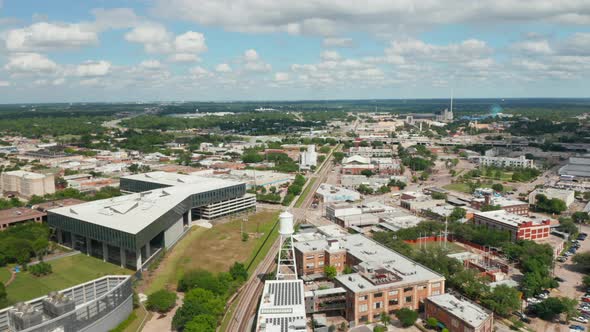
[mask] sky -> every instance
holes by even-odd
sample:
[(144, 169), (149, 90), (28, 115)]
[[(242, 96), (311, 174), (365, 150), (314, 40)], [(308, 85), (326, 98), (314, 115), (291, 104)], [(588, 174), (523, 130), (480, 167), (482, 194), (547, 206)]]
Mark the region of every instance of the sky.
[(282, 100), (447, 98), (453, 94), (457, 98), (570, 97), (590, 97), (590, 0), (300, 0), (0, 0), (0, 103), (65, 102)]

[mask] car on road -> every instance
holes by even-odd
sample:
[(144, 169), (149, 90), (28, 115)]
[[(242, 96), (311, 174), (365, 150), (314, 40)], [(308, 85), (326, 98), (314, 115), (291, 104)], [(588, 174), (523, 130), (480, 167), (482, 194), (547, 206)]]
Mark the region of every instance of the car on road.
[(575, 325), (570, 325), (569, 328), (571, 332), (584, 331), (585, 331), (585, 328), (583, 326)]

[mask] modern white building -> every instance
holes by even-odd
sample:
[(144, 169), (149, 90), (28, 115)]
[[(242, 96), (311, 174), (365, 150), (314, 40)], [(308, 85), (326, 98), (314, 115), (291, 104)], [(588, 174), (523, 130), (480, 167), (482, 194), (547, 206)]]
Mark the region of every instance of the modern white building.
[(564, 176), (569, 176), (585, 178), (590, 178), (590, 156), (580, 156), (578, 157), (570, 157), (567, 165), (564, 166), (559, 169), (558, 174)]
[(302, 280), (266, 280), (264, 286), (263, 293), (260, 302), (256, 323), (256, 332), (300, 332), (307, 331), (307, 327), (305, 305), (305, 294), (304, 285)]
[(525, 156), (521, 156), (517, 158), (506, 157), (488, 156), (469, 156), (468, 159), (480, 165), (485, 166), (505, 167), (524, 168), (535, 168), (534, 161), (526, 158)]
[(59, 243), (116, 264), (138, 270), (159, 250), (173, 246), (188, 229), (192, 221), (201, 218), (213, 218), (255, 208), (255, 196), (246, 194), (246, 184), (221, 179), (179, 175), (175, 181), (170, 178), (175, 175), (162, 172), (153, 172), (121, 179), (121, 186), (128, 191), (139, 191), (128, 195), (84, 203), (74, 206), (58, 208), (48, 211), (48, 224), (56, 230), (57, 239)]
[(355, 191), (331, 185), (324, 183), (317, 189), (316, 194), (324, 203), (332, 202), (336, 202), (355, 201), (360, 200), (360, 193)]
[(317, 166), (317, 153), (315, 150), (315, 145), (309, 145), (308, 144), (307, 151), (301, 153), (300, 156), (300, 169), (310, 169)]

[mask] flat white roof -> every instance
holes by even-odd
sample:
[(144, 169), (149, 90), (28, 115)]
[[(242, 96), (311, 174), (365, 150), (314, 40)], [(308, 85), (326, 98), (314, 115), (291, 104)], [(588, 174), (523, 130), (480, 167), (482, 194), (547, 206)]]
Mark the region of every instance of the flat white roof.
[(32, 179), (42, 179), (46, 177), (47, 175), (39, 173), (29, 172), (27, 171), (18, 170), (14, 171), (4, 172), (4, 174), (14, 176), (22, 177)]
[(194, 194), (221, 189), (227, 187), (236, 185), (241, 183), (211, 178), (198, 177), (198, 182), (159, 189), (80, 204), (74, 206), (52, 209), (50, 212), (132, 234), (136, 234), (152, 223), (185, 199)]
[(522, 223), (529, 222), (533, 222), (533, 225), (540, 225), (541, 223), (539, 220), (535, 220), (528, 217), (510, 213), (505, 210), (494, 210), (496, 211), (478, 212), (474, 213), (475, 216), (480, 216), (491, 219), (497, 222), (509, 225), (515, 227), (519, 227)]
[(272, 332), (301, 331), (305, 331), (306, 323), (305, 300), (304, 285), (302, 280), (269, 280), (265, 282), (257, 317), (257, 327), (256, 331)]
[(491, 314), (479, 305), (467, 300), (459, 298), (449, 293), (438, 295), (428, 297), (428, 300), (465, 322), (475, 328), (478, 327), (488, 320)]
[[(128, 179), (161, 184), (165, 185), (174, 186), (186, 184), (200, 184), (204, 181), (209, 181), (209, 183), (215, 183), (213, 181), (219, 181), (219, 183), (228, 183), (231, 181), (222, 179), (208, 177), (195, 175), (189, 175), (170, 172), (158, 171), (153, 172), (138, 174), (123, 177), (121, 178)], [(242, 182), (234, 182), (232, 181), (234, 185)]]
[[(359, 273), (337, 276), (338, 281), (348, 288), (355, 292), (367, 291), (397, 284), (401, 285), (436, 279), (444, 280), (443, 276), (421, 265), (398, 253), (383, 246), (361, 234), (354, 234), (338, 239), (338, 245), (342, 250), (346, 250), (349, 254), (355, 257), (366, 266), (377, 268), (383, 268), (398, 276), (401, 280), (392, 282), (378, 286), (374, 284)], [(305, 242), (298, 242), (293, 245), (302, 253), (321, 250), (333, 250), (334, 247), (329, 247), (328, 239)]]

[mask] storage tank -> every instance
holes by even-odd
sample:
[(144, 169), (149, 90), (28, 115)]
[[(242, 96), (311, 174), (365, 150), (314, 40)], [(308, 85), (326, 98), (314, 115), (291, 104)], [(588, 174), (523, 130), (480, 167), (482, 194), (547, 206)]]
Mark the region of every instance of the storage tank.
[(279, 215), (280, 221), (279, 234), (284, 235), (291, 235), (294, 233), (293, 224), (294, 226), (293, 218), (294, 218), (292, 214), (286, 211), (282, 213)]

